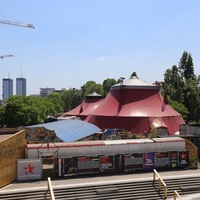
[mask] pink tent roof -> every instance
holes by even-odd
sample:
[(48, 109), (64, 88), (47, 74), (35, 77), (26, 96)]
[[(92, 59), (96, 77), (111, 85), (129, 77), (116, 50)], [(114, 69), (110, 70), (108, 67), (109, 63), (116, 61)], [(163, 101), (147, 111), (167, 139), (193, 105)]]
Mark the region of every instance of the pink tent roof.
[(70, 111), (63, 114), (62, 117), (73, 116), (80, 117), (82, 120), (86, 118), (90, 112), (91, 113), (94, 110), (102, 103), (103, 99), (102, 95), (100, 95), (95, 92), (92, 93), (86, 96), (85, 100), (78, 106)]
[[(173, 134), (179, 130), (179, 125), (185, 123), (180, 114), (174, 110), (171, 106), (165, 103), (159, 91), (159, 86), (147, 83), (142, 81), (135, 77), (133, 77), (128, 80), (118, 84), (112, 86), (109, 93), (105, 99), (86, 119), (86, 121), (93, 123), (102, 129), (105, 128), (116, 128), (125, 129), (133, 132), (140, 131), (138, 132), (148, 131), (151, 124), (161, 127), (168, 127), (169, 134)], [(161, 122), (156, 124), (155, 119)]]

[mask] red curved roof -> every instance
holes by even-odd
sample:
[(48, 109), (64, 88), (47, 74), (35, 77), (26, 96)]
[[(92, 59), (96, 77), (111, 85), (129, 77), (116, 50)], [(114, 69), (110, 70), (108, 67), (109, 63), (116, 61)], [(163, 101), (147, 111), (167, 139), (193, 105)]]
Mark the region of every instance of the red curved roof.
[(79, 117), (83, 120), (87, 117), (89, 113), (90, 113), (94, 110), (102, 103), (103, 99), (103, 97), (95, 92), (92, 93), (86, 96), (85, 100), (78, 106), (70, 111), (63, 114), (62, 117), (73, 116)]
[(179, 125), (183, 124), (185, 123), (181, 115), (177, 112), (169, 105), (164, 103), (163, 97), (161, 95), (159, 90), (159, 86), (145, 83), (134, 76), (127, 81), (112, 86), (110, 92), (104, 100), (85, 120), (94, 124), (102, 129), (107, 128), (116, 128), (125, 129), (135, 133), (146, 131), (149, 131), (150, 125), (155, 123), (155, 119), (160, 122), (161, 125), (157, 124), (157, 127), (168, 127), (169, 134), (173, 134), (179, 130)]

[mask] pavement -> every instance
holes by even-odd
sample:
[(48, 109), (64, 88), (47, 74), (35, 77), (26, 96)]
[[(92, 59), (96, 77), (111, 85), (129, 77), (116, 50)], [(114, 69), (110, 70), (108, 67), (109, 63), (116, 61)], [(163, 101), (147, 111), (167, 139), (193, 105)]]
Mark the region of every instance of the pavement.
[[(123, 182), (127, 182), (153, 180), (153, 172), (137, 172), (139, 173), (123, 174), (101, 175), (76, 176), (71, 177), (67, 177), (60, 179), (55, 179), (51, 180), (52, 185), (53, 189), (60, 188), (65, 188), (84, 185), (85, 186), (94, 185), (109, 184)], [(42, 181), (24, 182), (14, 182), (4, 187), (0, 188), (0, 193), (10, 193), (18, 191), (18, 192), (23, 191), (43, 190), (47, 190), (47, 180), (40, 180)], [(195, 177), (200, 176), (200, 168), (196, 169), (177, 170), (169, 171), (158, 171), (159, 174), (162, 178), (164, 180), (177, 177), (177, 178), (186, 177)], [(200, 200), (200, 193), (192, 195), (184, 196), (183, 200)]]

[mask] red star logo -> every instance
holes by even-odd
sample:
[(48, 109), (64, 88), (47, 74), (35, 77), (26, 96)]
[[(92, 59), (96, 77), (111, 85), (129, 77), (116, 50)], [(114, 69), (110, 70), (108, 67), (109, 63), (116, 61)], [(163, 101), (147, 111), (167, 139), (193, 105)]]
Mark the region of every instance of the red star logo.
[(181, 153), (181, 158), (184, 159), (186, 159), (186, 154), (184, 152), (182, 155)]
[(33, 174), (33, 169), (36, 167), (32, 167), (29, 162), (28, 167), (24, 167), (25, 171), (26, 169), (26, 174), (30, 173)]

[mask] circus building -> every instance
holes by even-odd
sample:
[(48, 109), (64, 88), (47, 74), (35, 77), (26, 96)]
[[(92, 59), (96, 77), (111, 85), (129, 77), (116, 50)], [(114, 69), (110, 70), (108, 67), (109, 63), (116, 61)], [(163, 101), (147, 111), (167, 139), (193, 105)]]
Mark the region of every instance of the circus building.
[(125, 130), (129, 131), (133, 134), (144, 133), (149, 133), (152, 127), (156, 128), (158, 133), (162, 135), (173, 135), (179, 131), (179, 125), (185, 124), (181, 114), (176, 111), (168, 104), (167, 99), (163, 98), (160, 92), (160, 87), (155, 84), (150, 84), (143, 81), (134, 76), (129, 79), (125, 81), (112, 86), (109, 93), (101, 104), (92, 112), (88, 116), (85, 121), (89, 122), (97, 126), (103, 130), (117, 128), (121, 130)]
[(94, 110), (102, 103), (103, 99), (102, 95), (99, 94), (95, 92), (92, 93), (86, 96), (84, 101), (78, 106), (70, 111), (63, 114), (62, 117), (66, 117), (73, 116), (79, 117), (82, 120), (84, 120), (88, 115), (90, 113)]

